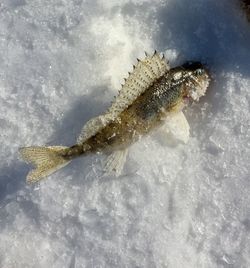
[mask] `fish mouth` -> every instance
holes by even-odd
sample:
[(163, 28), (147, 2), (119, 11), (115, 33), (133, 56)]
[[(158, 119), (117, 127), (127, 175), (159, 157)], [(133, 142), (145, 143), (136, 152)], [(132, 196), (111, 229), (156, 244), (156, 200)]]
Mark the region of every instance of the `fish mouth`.
[(198, 101), (200, 97), (204, 96), (206, 92), (209, 85), (210, 79), (209, 71), (208, 70), (207, 66), (203, 64), (200, 62), (192, 61), (188, 61), (182, 65), (182, 67), (189, 75), (189, 81), (187, 85), (187, 90), (185, 98), (185, 101)]
[(204, 78), (200, 81), (197, 89), (196, 92), (198, 96), (198, 99), (203, 96), (205, 95), (209, 85), (210, 81), (210, 79), (207, 73), (206, 72)]
[(188, 95), (187, 95), (183, 97), (183, 101), (185, 105), (188, 105), (192, 100), (192, 98)]
[(200, 97), (204, 96), (205, 95), (210, 82), (210, 80), (209, 76), (205, 71), (204, 74), (200, 77), (195, 80), (191, 88), (188, 93), (188, 97), (192, 99), (194, 101), (199, 101)]

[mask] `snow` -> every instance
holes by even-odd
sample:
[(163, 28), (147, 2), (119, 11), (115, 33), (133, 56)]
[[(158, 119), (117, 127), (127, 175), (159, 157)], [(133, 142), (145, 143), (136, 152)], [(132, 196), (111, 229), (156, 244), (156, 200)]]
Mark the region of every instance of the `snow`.
[[(194, 0), (129, 0), (113, 1), (97, 0), (93, 1), (81, 0), (1, 0), (0, 7), (0, 118), (1, 126), (0, 147), (0, 267), (171, 267), (250, 267), (250, 127), (249, 107), (250, 67), (249, 45), (250, 41), (250, 26), (237, 0)], [(143, 57), (144, 50), (151, 52), (155, 49), (164, 52), (173, 67), (187, 60), (198, 60), (207, 64), (213, 79), (206, 96), (184, 111), (191, 127), (191, 137), (188, 143), (170, 147), (157, 132), (132, 145), (123, 176), (116, 178), (102, 176), (100, 155), (77, 159), (68, 166), (38, 184), (28, 186), (24, 181), (29, 167), (18, 158), (18, 148), (23, 146), (50, 144), (73, 145), (83, 124), (106, 109), (138, 57)]]

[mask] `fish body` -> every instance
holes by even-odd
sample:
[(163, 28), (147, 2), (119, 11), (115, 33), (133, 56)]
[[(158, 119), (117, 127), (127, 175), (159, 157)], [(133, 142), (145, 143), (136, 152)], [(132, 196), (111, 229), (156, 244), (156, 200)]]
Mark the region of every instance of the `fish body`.
[[(190, 99), (197, 100), (204, 95), (209, 83), (209, 77), (207, 72), (201, 64), (196, 62), (188, 63), (178, 67), (170, 69), (163, 58), (157, 52), (152, 56), (147, 56), (143, 61), (139, 61), (133, 72), (126, 81), (120, 93), (107, 112), (100, 116), (89, 121), (84, 128), (76, 145), (69, 147), (28, 147), (21, 149), (21, 154), (26, 161), (34, 164), (37, 168), (28, 175), (28, 181), (36, 181), (45, 176), (57, 170), (60, 165), (63, 166), (76, 157), (93, 153), (101, 152), (107, 154), (111, 154), (117, 152), (123, 152), (133, 143), (137, 141), (140, 137), (149, 133), (154, 129), (163, 125), (166, 119), (172, 115), (180, 112), (187, 104)], [(57, 165), (48, 172), (45, 166), (50, 163), (43, 163), (44, 159), (36, 161), (37, 157), (34, 152), (41, 150), (37, 154), (46, 159), (46, 153), (55, 154), (50, 158), (60, 159), (60, 164), (54, 163)], [(114, 156), (111, 162), (112, 169), (114, 169), (114, 163), (118, 157)], [(120, 153), (119, 156), (124, 154)]]
[[(110, 153), (115, 150), (119, 150), (124, 149), (136, 141), (142, 136), (164, 123), (164, 119), (174, 113), (179, 112), (187, 103), (189, 96), (190, 85), (197, 86), (193, 83), (199, 83), (198, 79), (203, 80), (208, 78), (206, 71), (199, 64), (195, 63), (199, 67), (202, 77), (197, 77), (193, 70), (187, 69), (187, 65), (171, 69), (158, 79), (154, 83), (114, 120), (88, 139), (82, 144), (75, 145), (66, 152), (65, 157), (73, 158), (83, 154), (101, 152)], [(195, 66), (193, 62), (189, 67)]]

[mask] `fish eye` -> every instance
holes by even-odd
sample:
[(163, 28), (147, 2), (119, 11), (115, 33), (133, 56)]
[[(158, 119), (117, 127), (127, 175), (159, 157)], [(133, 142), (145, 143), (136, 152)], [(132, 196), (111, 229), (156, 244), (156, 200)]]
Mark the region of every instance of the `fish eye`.
[(199, 70), (198, 68), (195, 72), (196, 75), (202, 75), (204, 72), (204, 70), (199, 68)]

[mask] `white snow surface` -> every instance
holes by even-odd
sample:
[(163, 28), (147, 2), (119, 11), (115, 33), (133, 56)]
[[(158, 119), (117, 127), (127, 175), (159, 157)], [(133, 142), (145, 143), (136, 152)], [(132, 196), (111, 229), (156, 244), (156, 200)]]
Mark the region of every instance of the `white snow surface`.
[[(0, 5), (0, 170), (0, 267), (53, 267), (57, 268), (104, 267), (166, 267), (170, 268), (219, 267), (250, 267), (250, 112), (250, 26), (240, 8), (238, 0), (119, 0), (1, 0)], [(172, 67), (191, 59), (207, 63), (212, 77), (211, 85), (205, 97), (184, 111), (191, 127), (191, 137), (188, 143), (170, 147), (162, 137), (156, 133), (142, 139), (131, 147), (129, 156), (122, 176), (115, 178), (102, 175), (101, 161), (105, 156), (95, 155), (78, 159), (68, 166), (38, 184), (26, 185), (25, 180), (29, 167), (19, 159), (18, 148), (23, 146), (51, 144), (58, 145), (73, 145), (84, 122), (106, 110), (137, 57), (142, 58), (144, 51), (153, 52), (154, 48), (165, 53)]]

